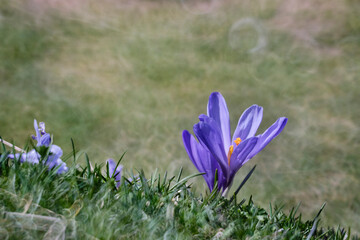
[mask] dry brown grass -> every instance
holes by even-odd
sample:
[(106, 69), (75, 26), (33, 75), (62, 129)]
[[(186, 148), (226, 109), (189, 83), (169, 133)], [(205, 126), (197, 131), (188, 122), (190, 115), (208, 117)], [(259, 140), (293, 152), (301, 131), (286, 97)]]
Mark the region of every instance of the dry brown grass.
[(299, 42), (303, 45), (312, 48), (312, 49), (332, 57), (333, 56), (339, 56), (341, 53), (341, 49), (334, 47), (322, 46), (316, 39), (323, 34), (340, 32), (341, 28), (344, 26), (346, 19), (346, 15), (348, 11), (348, 7), (346, 1), (330, 0), (284, 0), (279, 4), (275, 15), (273, 19), (271, 19), (270, 23), (273, 28), (278, 30), (288, 32)]
[(345, 16), (347, 12), (347, 6), (345, 1), (331, 0), (284, 0), (279, 6), (273, 21), (272, 19), (273, 26), (281, 30), (287, 31), (291, 33), (299, 39), (313, 45), (316, 44), (316, 36), (325, 32), (332, 31), (342, 26), (345, 20)]

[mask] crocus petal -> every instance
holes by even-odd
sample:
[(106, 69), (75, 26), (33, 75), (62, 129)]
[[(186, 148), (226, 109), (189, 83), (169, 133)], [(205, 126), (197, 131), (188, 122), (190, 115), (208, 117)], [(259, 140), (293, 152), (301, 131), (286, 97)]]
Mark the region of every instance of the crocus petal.
[(47, 163), (48, 165), (51, 164), (61, 157), (63, 153), (62, 149), (59, 146), (55, 145), (51, 145), (50, 150), (50, 154), (47, 160)]
[(141, 180), (139, 176), (140, 175), (135, 175), (133, 179), (132, 177), (127, 178), (127, 182), (128, 181), (132, 183), (135, 183)]
[(116, 164), (113, 159), (108, 159), (107, 161), (109, 168), (109, 174), (111, 178), (115, 170)]
[(208, 164), (203, 160), (206, 159), (207, 161), (207, 157), (208, 153), (206, 151), (194, 138), (187, 130), (184, 130), (182, 135), (183, 139), (183, 143), (186, 150), (190, 159), (193, 163), (199, 172), (205, 172), (203, 164)]
[(26, 162), (32, 163), (34, 164), (38, 164), (40, 159), (40, 154), (35, 151), (37, 150), (34, 149), (27, 153), (22, 153), (10, 154), (7, 156), (11, 159), (15, 159), (13, 158), (19, 159), (21, 163)]
[(65, 163), (59, 158), (55, 160), (54, 160), (50, 162), (49, 160), (47, 163), (47, 165), (49, 169), (50, 170), (54, 168), (58, 168), (56, 173), (59, 174), (63, 173), (67, 171), (68, 171), (68, 169)]
[(38, 124), (35, 118), (34, 121), (34, 127), (36, 134), (36, 139), (39, 143), (41, 137), (40, 130), (39, 132)]
[(258, 136), (259, 139), (256, 145), (252, 151), (249, 155), (247, 161), (257, 154), (258, 153), (264, 148), (265, 148), (268, 143), (273, 139), (282, 131), (286, 124), (288, 119), (285, 117), (281, 117), (271, 126), (262, 134)]
[(258, 137), (253, 137), (245, 140), (238, 145), (235, 149), (231, 157), (230, 162), (230, 174), (229, 185), (230, 185), (236, 173), (244, 164), (248, 158), (249, 153), (254, 149), (258, 140)]
[(243, 140), (251, 137), (255, 136), (257, 130), (262, 120), (263, 112), (263, 108), (260, 106), (256, 105), (252, 105), (252, 106), (245, 110), (241, 116), (233, 136), (233, 141), (237, 138), (239, 138)]
[(220, 128), (224, 143), (224, 151), (227, 151), (231, 143), (230, 122), (229, 113), (225, 100), (222, 95), (218, 92), (214, 92), (210, 95), (207, 107), (207, 112), (208, 116), (214, 119)]
[(116, 182), (117, 182), (116, 186), (118, 189), (121, 183), (121, 174), (123, 167), (122, 165), (119, 165), (117, 169), (117, 175), (115, 177)]
[(224, 145), (220, 131), (217, 125), (212, 118), (205, 118), (205, 121), (202, 121), (194, 125), (193, 130), (200, 143), (210, 152), (219, 164), (224, 175), (227, 177), (228, 165), (227, 161), (227, 157), (224, 150)]
[(44, 122), (40, 122), (39, 125), (40, 132), (41, 134), (45, 134), (46, 133), (45, 130), (45, 123)]
[(210, 117), (204, 114), (200, 114), (198, 118), (200, 122), (201, 121), (207, 121), (205, 120), (209, 118)]
[(218, 169), (218, 177), (219, 175), (219, 171), (221, 171), (219, 166), (216, 160), (212, 156), (209, 151), (206, 150), (202, 145), (198, 143), (192, 135), (186, 130), (184, 130), (182, 135), (183, 137), (183, 142), (186, 150), (190, 159), (193, 163), (199, 172), (207, 173), (203, 175), (203, 176), (211, 192), (212, 191), (215, 177), (216, 169)]
[(60, 159), (58, 159), (57, 162), (57, 166), (61, 165), (60, 166), (58, 170), (57, 169), (57, 174), (61, 174), (67, 172), (68, 170), (68, 168), (64, 162)]
[(19, 159), (19, 160), (22, 164), (26, 159), (26, 153), (21, 154), (19, 153), (14, 154), (16, 155), (12, 154), (10, 154), (9, 153), (8, 158), (12, 159), (16, 158), (14, 159)]
[(32, 150), (26, 154), (26, 156), (25, 161), (33, 164), (38, 164), (41, 156), (40, 155), (34, 148), (33, 150)]
[(8, 156), (7, 157), (11, 159), (18, 158), (19, 158), (20, 154), (18, 152), (17, 154), (13, 155), (15, 154), (8, 154)]
[(116, 187), (118, 188), (120, 186), (121, 180), (121, 172), (123, 168), (122, 164), (121, 166), (120, 164), (115, 170), (116, 164), (113, 159), (108, 159), (107, 162), (109, 166), (109, 173), (110, 177), (116, 176), (115, 177), (115, 181), (117, 182)]
[(44, 146), (48, 147), (50, 145), (51, 141), (51, 137), (49, 133), (45, 133), (43, 136), (42, 135), (38, 141), (37, 146)]

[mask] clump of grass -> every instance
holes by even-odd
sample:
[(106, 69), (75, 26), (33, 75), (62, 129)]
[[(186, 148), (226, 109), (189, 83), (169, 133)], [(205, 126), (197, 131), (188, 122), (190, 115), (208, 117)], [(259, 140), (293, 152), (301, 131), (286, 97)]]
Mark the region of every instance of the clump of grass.
[[(138, 171), (138, 177), (130, 173), (123, 177), (120, 187), (116, 188), (115, 180), (110, 175), (108, 169), (104, 170), (103, 164), (96, 164), (92, 168), (89, 158), (85, 154), (86, 166), (82, 167), (76, 164), (80, 156), (74, 149), (72, 156), (68, 160), (68, 165), (72, 162), (69, 171), (64, 174), (57, 174), (55, 169), (49, 171), (47, 166), (40, 164), (19, 163), (16, 159), (12, 160), (7, 157), (8, 153), (3, 144), (0, 154), (0, 203), (1, 223), (0, 236), (15, 239), (31, 238), (60, 239), (153, 239), (161, 238), (182, 239), (225, 239), (229, 238), (244, 239), (349, 239), (351, 233), (341, 228), (318, 228), (319, 217), (321, 210), (313, 220), (303, 221), (301, 215), (297, 213), (297, 208), (293, 208), (289, 214), (285, 214), (280, 207), (271, 207), (269, 212), (255, 205), (252, 199), (237, 201), (237, 196), (229, 200), (214, 192), (203, 196), (196, 195), (192, 190), (188, 180), (201, 174), (195, 174), (182, 178), (182, 169), (177, 176), (169, 178), (166, 172), (163, 176), (156, 171), (148, 178), (143, 171)], [(42, 153), (42, 158), (46, 160), (46, 153)], [(351, 239), (359, 239), (355, 236)]]

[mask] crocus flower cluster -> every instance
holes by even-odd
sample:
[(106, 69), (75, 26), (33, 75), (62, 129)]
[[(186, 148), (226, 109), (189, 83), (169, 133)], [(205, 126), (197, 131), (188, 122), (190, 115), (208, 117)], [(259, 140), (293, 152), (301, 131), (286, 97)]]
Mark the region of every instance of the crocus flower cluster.
[[(45, 132), (45, 123), (41, 122), (38, 124), (35, 118), (34, 125), (36, 136), (33, 135), (32, 138), (37, 141), (37, 147), (45, 146), (46, 147), (50, 147), (50, 152), (48, 157), (45, 163), (50, 169), (56, 168), (56, 167), (60, 166), (57, 171), (58, 175), (65, 172), (69, 170), (66, 165), (60, 158), (62, 156), (63, 152), (59, 146), (51, 144), (51, 138), (50, 134)], [(26, 153), (9, 154), (8, 157), (13, 159), (14, 158), (20, 159), (20, 163), (27, 162), (34, 164), (38, 164), (41, 157), (39, 153), (34, 149)]]
[(117, 164), (116, 163), (113, 159), (109, 159), (108, 158), (107, 163), (109, 167), (109, 173), (110, 177), (111, 177), (115, 178), (116, 184), (116, 186), (118, 189), (121, 183), (121, 174), (123, 167), (122, 165), (119, 165), (116, 167)]
[(231, 139), (229, 114), (225, 100), (220, 93), (215, 92), (210, 95), (207, 108), (207, 115), (203, 114), (199, 116), (199, 122), (193, 126), (194, 133), (198, 141), (186, 130), (183, 131), (183, 142), (190, 159), (198, 170), (205, 173), (203, 176), (210, 190), (214, 190), (214, 185), (216, 170), (218, 175), (218, 190), (226, 194), (230, 188), (236, 173), (243, 165), (258, 153), (273, 139), (282, 131), (287, 122), (287, 118), (281, 117), (263, 133), (255, 136), (257, 130), (261, 122), (263, 113), (263, 108), (255, 104), (244, 111), (239, 120), (233, 135)]

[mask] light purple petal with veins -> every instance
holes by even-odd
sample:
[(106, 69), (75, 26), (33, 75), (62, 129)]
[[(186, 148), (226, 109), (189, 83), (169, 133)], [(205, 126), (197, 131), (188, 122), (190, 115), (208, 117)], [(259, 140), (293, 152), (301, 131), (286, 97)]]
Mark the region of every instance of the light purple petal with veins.
[(214, 119), (218, 125), (221, 131), (221, 134), (223, 138), (224, 146), (224, 151), (228, 151), (228, 149), (231, 143), (230, 123), (229, 112), (227, 107), (226, 102), (222, 95), (218, 92), (214, 92), (210, 95), (207, 107), (207, 112), (208, 116)]
[(252, 105), (252, 106), (245, 110), (241, 116), (239, 120), (236, 128), (234, 133), (232, 141), (233, 141), (238, 138), (242, 140), (255, 136), (257, 130), (262, 120), (263, 112), (263, 108), (257, 105)]
[(283, 129), (287, 123), (287, 120), (289, 120), (285, 117), (281, 117), (271, 126), (262, 134), (258, 136), (259, 139), (256, 145), (251, 153), (250, 153), (246, 162), (258, 153), (264, 148), (265, 148), (267, 144), (277, 136)]

